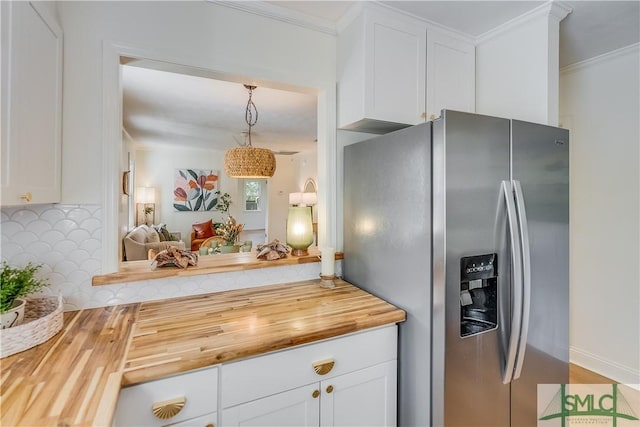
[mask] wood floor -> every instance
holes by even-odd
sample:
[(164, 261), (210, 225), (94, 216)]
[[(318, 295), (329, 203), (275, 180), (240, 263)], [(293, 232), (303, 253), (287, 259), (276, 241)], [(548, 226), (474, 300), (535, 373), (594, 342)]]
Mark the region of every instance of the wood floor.
[(574, 364), (570, 364), (570, 384), (611, 384), (616, 382), (612, 380), (603, 376)]

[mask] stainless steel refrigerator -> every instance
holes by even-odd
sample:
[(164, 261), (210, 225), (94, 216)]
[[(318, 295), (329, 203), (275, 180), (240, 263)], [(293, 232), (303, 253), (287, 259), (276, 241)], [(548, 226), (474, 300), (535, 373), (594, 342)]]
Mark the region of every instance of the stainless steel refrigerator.
[(567, 130), (515, 120), (444, 110), (439, 119), (351, 145), (344, 148), (344, 250), (343, 273), (345, 279), (407, 311), (407, 320), (399, 326), (398, 426), (536, 426), (536, 385), (568, 383), (569, 322), (569, 136)]

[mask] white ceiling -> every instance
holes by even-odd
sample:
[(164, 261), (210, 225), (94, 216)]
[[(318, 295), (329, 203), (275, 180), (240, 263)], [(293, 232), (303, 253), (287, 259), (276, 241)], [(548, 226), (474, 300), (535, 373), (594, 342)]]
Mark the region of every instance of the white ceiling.
[[(155, 144), (177, 144), (225, 150), (244, 140), (242, 132), (248, 130), (244, 118), (248, 94), (242, 83), (221, 81), (196, 70), (163, 71), (167, 67), (134, 62), (123, 67), (124, 127), (137, 143), (144, 145)], [(560, 65), (563, 67), (640, 41), (640, 0), (628, 1), (567, 1), (561, 3), (574, 10), (560, 24)], [(254, 146), (267, 147), (276, 152), (297, 152), (314, 150), (316, 146), (316, 97), (311, 94), (287, 91), (262, 86), (254, 91), (253, 99), (259, 113), (259, 119), (252, 131)], [(544, 3), (540, 1), (382, 1), (383, 4), (476, 37)], [(261, 3), (277, 10), (284, 9), (334, 25), (355, 2), (351, 1), (270, 1)]]
[[(245, 141), (244, 133), (248, 130), (245, 115), (249, 93), (243, 84), (218, 80), (213, 78), (142, 67), (130, 63), (123, 66), (122, 76), (123, 88), (123, 117), (124, 127), (138, 145), (148, 147), (160, 144), (185, 146), (196, 148), (225, 150)], [(253, 146), (268, 148), (275, 152), (308, 152), (316, 149), (317, 114), (316, 110), (317, 100), (315, 95), (257, 86), (253, 91), (252, 99), (258, 112), (258, 119), (251, 132)]]

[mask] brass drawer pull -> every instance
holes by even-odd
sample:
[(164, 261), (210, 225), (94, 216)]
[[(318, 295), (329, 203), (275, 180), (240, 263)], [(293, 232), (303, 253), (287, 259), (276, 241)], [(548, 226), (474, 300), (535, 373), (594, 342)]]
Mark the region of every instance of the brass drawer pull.
[(331, 371), (334, 366), (335, 362), (333, 359), (328, 359), (326, 360), (319, 361), (313, 363), (313, 367), (315, 372), (319, 375), (325, 375)]
[(152, 409), (154, 416), (160, 419), (165, 420), (169, 419), (175, 416), (182, 410), (186, 403), (186, 397), (178, 397), (167, 401), (157, 402), (153, 404)]
[(215, 424), (211, 423), (207, 423), (205, 427), (215, 427)]
[(32, 193), (30, 192), (28, 192), (20, 196), (20, 199), (25, 200), (23, 201), (30, 202), (32, 199)]
[(331, 385), (330, 385), (326, 388), (326, 392), (330, 394), (334, 389), (335, 388)]
[(313, 399), (314, 398), (318, 398), (320, 394), (319, 390), (314, 390), (312, 394)]

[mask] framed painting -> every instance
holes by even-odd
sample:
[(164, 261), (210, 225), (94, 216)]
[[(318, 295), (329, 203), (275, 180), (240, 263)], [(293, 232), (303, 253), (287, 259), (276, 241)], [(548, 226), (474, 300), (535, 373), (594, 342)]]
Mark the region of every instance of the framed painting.
[(219, 184), (218, 180), (219, 172), (212, 170), (188, 169), (176, 169), (175, 174), (174, 193), (174, 201), (173, 205), (176, 211), (210, 211), (215, 209), (218, 201), (218, 188)]

